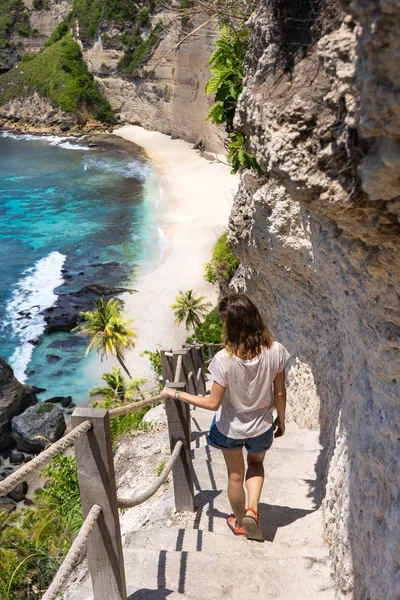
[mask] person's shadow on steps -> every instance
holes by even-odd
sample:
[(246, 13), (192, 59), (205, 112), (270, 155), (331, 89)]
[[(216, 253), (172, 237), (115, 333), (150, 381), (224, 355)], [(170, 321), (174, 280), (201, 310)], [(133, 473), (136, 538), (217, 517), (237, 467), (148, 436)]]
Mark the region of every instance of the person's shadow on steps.
[(128, 600), (166, 600), (169, 595), (173, 593), (173, 590), (163, 589), (154, 590), (145, 588), (139, 590), (128, 596)]
[(273, 542), (278, 529), (289, 525), (297, 520), (302, 518), (309, 514), (315, 512), (315, 508), (310, 510), (293, 508), (286, 506), (273, 505), (262, 503), (259, 504), (260, 523), (266, 541)]

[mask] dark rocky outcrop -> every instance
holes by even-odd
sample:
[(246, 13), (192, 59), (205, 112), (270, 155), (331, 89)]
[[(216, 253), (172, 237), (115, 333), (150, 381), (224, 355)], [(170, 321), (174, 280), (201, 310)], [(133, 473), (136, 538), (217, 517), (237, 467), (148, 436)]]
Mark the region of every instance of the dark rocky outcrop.
[(70, 331), (82, 321), (80, 314), (82, 312), (94, 310), (94, 303), (102, 297), (107, 301), (112, 298), (126, 292), (133, 293), (135, 290), (118, 287), (111, 287), (95, 284), (88, 285), (76, 292), (71, 292), (59, 295), (55, 305), (43, 311), (46, 326), (45, 333), (51, 333), (57, 331)]
[(16, 502), (19, 502), (25, 499), (25, 497), (28, 491), (28, 483), (25, 481), (23, 481), (14, 488), (8, 495), (9, 498)]
[(61, 404), (64, 408), (68, 407), (71, 403), (72, 401), (72, 397), (70, 396), (56, 396), (45, 400), (45, 403), (53, 403), (53, 404), (57, 403), (61, 403)]
[(14, 377), (13, 370), (4, 360), (0, 358), (0, 449), (5, 448), (11, 443), (11, 420), (14, 416), (18, 415), (31, 406), (38, 403), (37, 393), (37, 388), (22, 384)]
[(44, 449), (47, 445), (56, 441), (61, 438), (66, 428), (66, 424), (63, 411), (53, 404), (40, 403), (27, 409), (24, 413), (12, 419), (12, 435), (16, 442), (19, 450), (27, 452), (39, 452)]

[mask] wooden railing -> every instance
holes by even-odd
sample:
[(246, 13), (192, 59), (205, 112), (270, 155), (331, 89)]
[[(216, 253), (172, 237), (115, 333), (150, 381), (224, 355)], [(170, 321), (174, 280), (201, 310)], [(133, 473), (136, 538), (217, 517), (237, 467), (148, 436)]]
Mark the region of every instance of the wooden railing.
[[(118, 508), (127, 508), (138, 505), (152, 496), (159, 488), (172, 470), (175, 506), (178, 512), (195, 510), (192, 460), (190, 447), (191, 439), (190, 414), (189, 405), (181, 401), (169, 400), (165, 405), (168, 423), (171, 456), (161, 475), (149, 488), (132, 498), (120, 498), (117, 494), (110, 430), (110, 419), (162, 402), (166, 399), (162, 394), (150, 399), (109, 410), (88, 408), (76, 408), (71, 419), (72, 429), (69, 433), (0, 483), (0, 497), (6, 495), (25, 479), (28, 474), (42, 467), (58, 454), (62, 453), (69, 447), (75, 444), (75, 451), (84, 524), (42, 600), (55, 600), (63, 585), (72, 572), (86, 545), (95, 600), (127, 600), (127, 595)], [(195, 343), (186, 345), (179, 351), (165, 348), (160, 351), (163, 371), (163, 384), (197, 395), (206, 395), (206, 383), (204, 345)], [(208, 353), (211, 358), (214, 354), (214, 345), (208, 345)]]

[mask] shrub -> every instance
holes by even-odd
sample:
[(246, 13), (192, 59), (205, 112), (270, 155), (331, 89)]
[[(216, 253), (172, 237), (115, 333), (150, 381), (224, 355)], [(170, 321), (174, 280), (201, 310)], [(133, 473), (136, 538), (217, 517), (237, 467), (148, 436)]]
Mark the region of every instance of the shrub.
[(228, 136), (228, 145), (232, 168), (231, 173), (235, 173), (242, 167), (255, 169), (260, 175), (262, 172), (255, 158), (246, 149), (246, 138), (244, 134), (235, 130), (233, 122), (237, 103), (243, 88), (244, 66), (244, 59), (248, 43), (249, 31), (245, 25), (231, 30), (225, 25), (221, 31), (220, 38), (215, 43), (217, 47), (209, 59), (210, 69), (212, 76), (206, 86), (206, 94), (215, 93), (215, 102), (210, 109), (206, 120), (210, 120), (217, 125), (224, 125)]
[(158, 384), (160, 391), (163, 387), (162, 378), (162, 365), (160, 352), (156, 350), (157, 351), (144, 350), (139, 356), (147, 356), (150, 361), (152, 369), (158, 382)]
[[(150, 406), (139, 409), (135, 412), (126, 414), (119, 417), (112, 417), (110, 420), (111, 438), (113, 450), (115, 448), (119, 439), (124, 433), (129, 433), (135, 430), (146, 430), (150, 429), (150, 425), (142, 422), (144, 415), (150, 410)], [(105, 398), (102, 400), (93, 402), (93, 407), (96, 408), (111, 409), (126, 405), (126, 402), (121, 401), (109, 398)]]
[[(69, 32), (61, 38), (46, 47), (37, 55), (26, 62), (17, 64), (8, 72), (1, 76), (0, 106), (13, 98), (27, 96), (36, 91), (66, 112), (90, 115), (103, 122), (114, 123), (116, 121), (108, 101), (102, 96), (97, 84), (83, 59), (79, 46), (73, 39)], [(61, 29), (55, 38), (63, 33)]]
[(228, 283), (232, 278), (239, 265), (239, 262), (233, 254), (227, 239), (227, 231), (218, 238), (213, 250), (211, 262), (204, 264), (205, 269), (204, 278), (207, 282), (214, 284), (215, 282)]
[(203, 323), (196, 328), (193, 336), (187, 338), (187, 342), (191, 344), (194, 339), (205, 344), (210, 343), (218, 344), (222, 342), (222, 330), (223, 326), (221, 317), (218, 308), (214, 308), (205, 318)]

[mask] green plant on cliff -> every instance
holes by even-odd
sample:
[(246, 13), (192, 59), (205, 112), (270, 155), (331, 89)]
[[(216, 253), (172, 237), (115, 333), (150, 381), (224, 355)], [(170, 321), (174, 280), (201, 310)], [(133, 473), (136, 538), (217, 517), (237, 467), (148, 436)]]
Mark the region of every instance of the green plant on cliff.
[(18, 34), (22, 36), (26, 36), (32, 33), (29, 21), (29, 13), (25, 5), (23, 0), (1, 0), (0, 5), (0, 50), (13, 48), (14, 44), (11, 40), (13, 34)]
[(204, 279), (208, 282), (214, 284), (217, 282), (225, 283), (229, 283), (232, 277), (239, 266), (239, 262), (233, 254), (227, 239), (228, 233), (224, 232), (217, 240), (213, 249), (211, 261), (204, 265), (205, 270)]
[(121, 311), (121, 304), (118, 300), (110, 299), (106, 304), (104, 298), (95, 303), (96, 310), (81, 312), (80, 315), (87, 322), (71, 330), (79, 335), (90, 339), (89, 345), (86, 351), (86, 356), (92, 349), (96, 349), (102, 360), (104, 356), (108, 359), (111, 356), (115, 356), (130, 379), (131, 376), (124, 362), (124, 351), (131, 348), (135, 345), (133, 340), (136, 335), (134, 331), (130, 326), (131, 322), (123, 318)]
[(254, 169), (261, 175), (261, 169), (254, 156), (249, 153), (246, 148), (246, 137), (243, 133), (236, 130), (234, 126), (234, 119), (237, 103), (243, 88), (244, 66), (244, 60), (249, 38), (249, 32), (246, 26), (230, 29), (225, 24), (221, 31), (219, 40), (215, 42), (217, 47), (209, 59), (210, 68), (212, 75), (206, 86), (206, 94), (215, 93), (215, 102), (210, 109), (207, 119), (218, 125), (224, 125), (228, 136), (229, 157), (231, 161), (232, 173), (236, 173), (241, 167)]
[(17, 64), (8, 72), (0, 76), (0, 106), (15, 98), (28, 96), (36, 92), (48, 99), (54, 104), (66, 112), (83, 114), (85, 116), (93, 116), (101, 122), (114, 123), (115, 119), (108, 101), (102, 96), (93, 76), (88, 70), (79, 46), (68, 33), (58, 41), (45, 48), (36, 56)]

